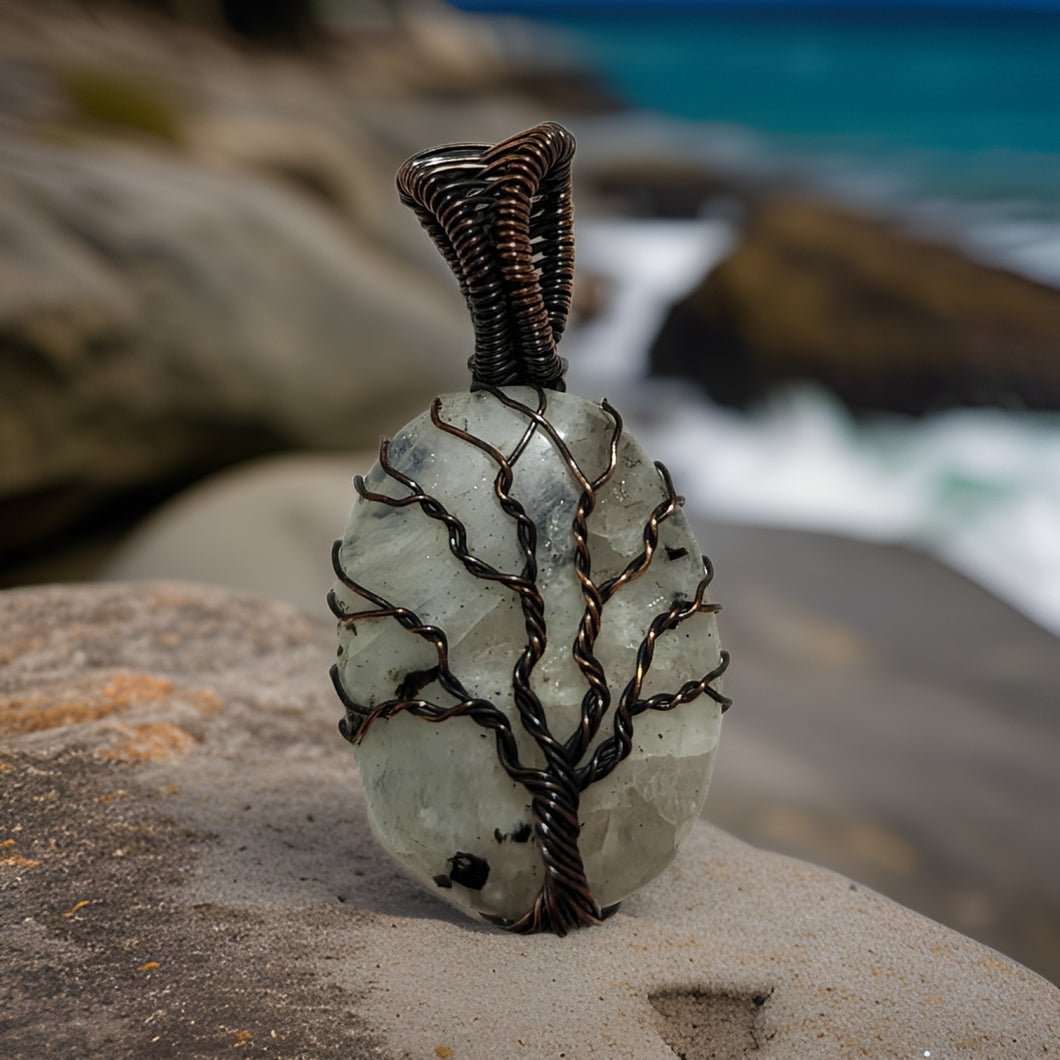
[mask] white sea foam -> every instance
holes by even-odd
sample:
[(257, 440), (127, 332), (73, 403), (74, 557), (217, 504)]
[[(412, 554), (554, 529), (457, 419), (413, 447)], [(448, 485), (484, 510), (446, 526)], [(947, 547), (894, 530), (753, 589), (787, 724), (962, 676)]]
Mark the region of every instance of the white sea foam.
[(1060, 415), (992, 410), (953, 410), (914, 421), (885, 417), (869, 423), (855, 422), (833, 398), (811, 386), (789, 390), (748, 416), (717, 408), (685, 381), (644, 379), (649, 341), (670, 303), (690, 288), (735, 240), (733, 228), (721, 221), (651, 222), (607, 221), (579, 225), (579, 269), (609, 276), (614, 286), (613, 308), (600, 319), (572, 334), (564, 346), (571, 361), (570, 388), (589, 396), (609, 396), (623, 411), (644, 445), (672, 468), (693, 512), (727, 520), (832, 531), (881, 542), (903, 543), (922, 548), (995, 593), (1047, 629), (1060, 635)]
[(642, 378), (646, 369), (646, 354), (671, 305), (691, 291), (706, 272), (732, 248), (736, 234), (732, 224), (708, 219), (692, 221), (635, 220), (578, 224), (578, 271), (606, 278), (609, 287), (606, 313), (582, 327), (565, 351), (576, 342), (577, 352), (570, 365), (572, 389), (578, 389), (579, 383), (600, 380), (616, 383)]

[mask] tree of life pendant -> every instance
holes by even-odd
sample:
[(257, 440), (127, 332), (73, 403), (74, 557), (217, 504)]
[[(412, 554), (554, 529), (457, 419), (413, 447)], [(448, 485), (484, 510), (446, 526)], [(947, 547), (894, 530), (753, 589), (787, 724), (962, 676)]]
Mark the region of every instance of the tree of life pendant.
[(377, 464), (355, 483), (357, 495), (344, 536), (332, 549), (336, 584), (329, 598), (340, 640), (332, 680), (346, 710), (339, 729), (353, 744), (373, 828), (386, 847), (423, 883), (449, 902), (510, 930), (565, 932), (595, 923), (668, 866), (699, 815), (707, 792), (727, 700), (719, 688), (729, 657), (719, 646), (710, 562), (700, 552), (666, 467), (649, 459), (612, 406), (566, 394), (556, 347), (568, 314), (573, 268), (570, 166), (574, 139), (559, 124), (547, 123), (496, 145), (452, 144), (413, 156), (398, 173), (399, 190), (450, 263), (471, 311), (476, 340), (470, 391), (437, 397), (427, 411), (382, 443)]

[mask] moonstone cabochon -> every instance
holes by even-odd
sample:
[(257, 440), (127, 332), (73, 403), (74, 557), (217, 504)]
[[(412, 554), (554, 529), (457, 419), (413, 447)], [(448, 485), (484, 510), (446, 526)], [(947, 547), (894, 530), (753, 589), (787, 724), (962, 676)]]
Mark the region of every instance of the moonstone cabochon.
[[(541, 890), (544, 870), (526, 788), (511, 779), (497, 757), (494, 735), (467, 716), (436, 723), (401, 713), (374, 721), (354, 750), (373, 825), (385, 845), (416, 875), (445, 899), (467, 910), (508, 922), (525, 914)], [(521, 723), (513, 696), (513, 667), (528, 641), (518, 596), (509, 586), (475, 576), (452, 553), (445, 524), (426, 515), (418, 502), (397, 508), (360, 496), (353, 506), (339, 554), (340, 567), (357, 583), (447, 633), (450, 669), (472, 695), (488, 700), (510, 718), (523, 765), (542, 769), (545, 757)], [(635, 716), (630, 756), (581, 793), (579, 846), (589, 885), (601, 909), (615, 904), (645, 884), (669, 864), (703, 808), (720, 733), (721, 707), (706, 694), (668, 711), (648, 710)], [(554, 736), (563, 741), (577, 729), (588, 684), (571, 651), (586, 605), (576, 571), (572, 526), (582, 489), (551, 437), (539, 425), (514, 463), (510, 491), (537, 525), (537, 588), (544, 601), (548, 641), (530, 679)], [(397, 433), (388, 446), (388, 461), (465, 525), (468, 551), (497, 570), (518, 574), (525, 562), (514, 519), (502, 510), (494, 490), (499, 465), (487, 452), (437, 427), (426, 412)], [(654, 618), (680, 600), (691, 600), (704, 575), (701, 553), (679, 507), (659, 524), (659, 542), (648, 568), (607, 600), (595, 649), (615, 702), (636, 671), (638, 650)], [(613, 476), (599, 488), (587, 524), (592, 580), (600, 586), (644, 551), (645, 527), (668, 493), (662, 476), (634, 438), (622, 432)], [(339, 624), (338, 677), (350, 698), (370, 708), (398, 696), (410, 673), (429, 671), (439, 663), (435, 647), (385, 616)], [(675, 691), (719, 667), (720, 651), (714, 614), (698, 612), (659, 638), (639, 698)], [(573, 395), (549, 390), (544, 414), (590, 481), (607, 468), (616, 421), (603, 407)], [(511, 455), (529, 426), (530, 416), (508, 407), (488, 390), (442, 396), (437, 409), (441, 419)], [(377, 463), (365, 477), (366, 490), (401, 499), (413, 492)], [(339, 582), (335, 600), (346, 614), (378, 609)], [(417, 691), (416, 697), (449, 707), (455, 699), (434, 680)], [(530, 387), (509, 387), (503, 392), (534, 410), (540, 394)], [(488, 866), (486, 880), (460, 872), (460, 854)], [(613, 709), (606, 714), (589, 751), (613, 733)]]

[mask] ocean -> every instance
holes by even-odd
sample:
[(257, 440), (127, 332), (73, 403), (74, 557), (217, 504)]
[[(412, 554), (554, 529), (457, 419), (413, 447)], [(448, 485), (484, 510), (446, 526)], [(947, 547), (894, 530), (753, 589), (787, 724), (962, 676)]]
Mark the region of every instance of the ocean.
[[(960, 246), (970, 255), (1060, 287), (1060, 9), (882, 7), (775, 4), (769, 7), (599, 4), (538, 11), (562, 51), (593, 67), (636, 111), (617, 120), (614, 128), (670, 154), (677, 152), (737, 175), (793, 178), (855, 205), (890, 214), (909, 227)], [(828, 393), (809, 385), (792, 388), (746, 416), (718, 408), (683, 384), (647, 379), (647, 348), (668, 304), (690, 289), (739, 236), (733, 223), (707, 217), (689, 222), (590, 220), (578, 224), (579, 266), (609, 275), (619, 295), (608, 315), (565, 341), (573, 390), (633, 405), (643, 440), (676, 472), (690, 507), (712, 518), (831, 531), (922, 548), (986, 587), (1044, 627), (1060, 635), (1060, 414), (958, 409), (914, 421), (891, 418), (855, 422)], [(585, 137), (589, 152), (607, 151), (607, 122)]]
[(969, 251), (1060, 285), (1060, 4), (1051, 10), (922, 8), (916, 6), (804, 5), (598, 5), (550, 13), (546, 23), (627, 102), (684, 122), (684, 134), (716, 164), (756, 175), (802, 177), (848, 199), (903, 211), (924, 226), (963, 242)]

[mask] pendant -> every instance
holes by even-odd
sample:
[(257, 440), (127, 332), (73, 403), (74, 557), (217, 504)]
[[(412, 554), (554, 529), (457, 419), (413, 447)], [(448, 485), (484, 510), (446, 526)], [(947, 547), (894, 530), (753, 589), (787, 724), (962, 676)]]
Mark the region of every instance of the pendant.
[(412, 156), (399, 170), (397, 186), (456, 274), (476, 328), (470, 392), (438, 396), (427, 411), (381, 444), (378, 463), (355, 484), (357, 495), (343, 539), (332, 548), (336, 584), (328, 599), (338, 624), (338, 658), (330, 674), (346, 712), (339, 729), (353, 745), (373, 829), (386, 847), (421, 881), (450, 903), (510, 930), (565, 932), (596, 923), (668, 865), (698, 818), (707, 792), (727, 700), (719, 688), (729, 657), (719, 646), (709, 560), (701, 555), (666, 468), (648, 458), (611, 405), (566, 394), (557, 344), (567, 318), (573, 274), (573, 220), (570, 190), (571, 134), (548, 122), (497, 145), (453, 144)]

